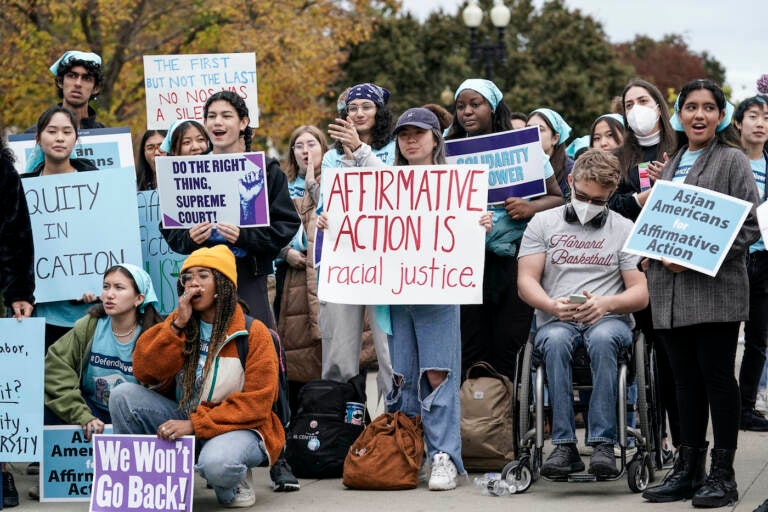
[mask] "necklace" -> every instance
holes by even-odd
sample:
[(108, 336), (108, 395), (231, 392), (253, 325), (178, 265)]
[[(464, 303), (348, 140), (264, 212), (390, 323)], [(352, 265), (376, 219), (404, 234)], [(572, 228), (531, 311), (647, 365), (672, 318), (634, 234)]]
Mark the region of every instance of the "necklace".
[(116, 332), (113, 328), (112, 332), (115, 337), (125, 337), (131, 335), (136, 331), (138, 324), (135, 324), (130, 330), (125, 333), (121, 333), (123, 334)]

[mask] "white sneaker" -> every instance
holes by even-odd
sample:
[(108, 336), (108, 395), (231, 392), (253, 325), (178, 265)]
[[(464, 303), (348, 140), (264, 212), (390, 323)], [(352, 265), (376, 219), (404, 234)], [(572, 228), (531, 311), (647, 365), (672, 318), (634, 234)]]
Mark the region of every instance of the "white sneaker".
[(252, 470), (248, 468), (245, 476), (239, 483), (236, 489), (233, 501), (227, 504), (222, 504), (223, 507), (230, 508), (243, 508), (250, 507), (255, 504), (256, 500), (252, 482)]
[[(627, 446), (625, 452), (626, 450), (626, 457), (629, 458), (633, 456), (637, 453), (637, 448), (634, 446)], [(614, 445), (614, 455), (617, 459), (621, 457), (621, 449), (619, 445)]]
[(447, 453), (439, 452), (433, 458), (431, 466), (431, 473), (428, 486), (430, 490), (448, 490), (455, 489), (457, 484), (457, 470), (455, 465), (452, 461)]
[(768, 388), (763, 388), (757, 391), (756, 401), (755, 408), (758, 412), (768, 413)]

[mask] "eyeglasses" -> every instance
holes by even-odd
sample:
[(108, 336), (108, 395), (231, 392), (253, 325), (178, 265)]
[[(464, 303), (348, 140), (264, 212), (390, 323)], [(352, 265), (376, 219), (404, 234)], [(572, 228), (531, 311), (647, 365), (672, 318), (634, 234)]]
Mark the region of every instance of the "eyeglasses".
[(161, 152), (161, 144), (147, 144), (149, 145), (145, 145), (145, 152), (150, 153)]
[(303, 143), (293, 144), (292, 148), (297, 151), (302, 151), (306, 148), (307, 150), (311, 151), (320, 146), (317, 142), (310, 141), (305, 144)]
[(76, 80), (80, 79), (84, 82), (95, 82), (95, 77), (90, 74), (86, 73), (78, 73), (74, 71), (70, 71), (64, 74), (65, 77), (71, 80)]
[(199, 272), (188, 272), (182, 273), (179, 277), (182, 285), (185, 285), (194, 278), (204, 281), (210, 279), (212, 275), (209, 271), (201, 271)]
[(579, 192), (574, 183), (573, 188), (574, 192), (573, 193), (574, 198), (580, 201), (593, 204), (599, 206), (605, 206), (608, 202), (612, 193), (606, 198), (597, 198), (588, 196), (583, 194)]
[(372, 103), (367, 103), (360, 105), (349, 105), (347, 108), (348, 113), (355, 114), (359, 111), (365, 112), (369, 112), (375, 109), (376, 105)]

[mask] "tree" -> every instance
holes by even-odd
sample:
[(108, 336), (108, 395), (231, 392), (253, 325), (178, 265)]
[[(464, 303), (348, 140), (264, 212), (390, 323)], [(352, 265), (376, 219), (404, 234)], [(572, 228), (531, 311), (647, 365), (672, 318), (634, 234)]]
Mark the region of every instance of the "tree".
[(630, 63), (634, 66), (638, 76), (656, 85), (661, 91), (678, 90), (689, 81), (699, 78), (709, 78), (723, 85), (725, 78), (725, 68), (712, 56), (706, 52), (699, 54), (691, 50), (681, 35), (669, 34), (663, 37), (661, 41), (656, 41), (644, 35), (637, 35), (633, 41), (619, 44), (615, 46), (617, 53), (623, 61)]
[(0, 124), (6, 127), (24, 127), (33, 123), (46, 106), (57, 100), (52, 76), (47, 67), (67, 49), (80, 49), (97, 52), (103, 57), (105, 80), (98, 104), (99, 119), (109, 125), (130, 125), (135, 136), (146, 128), (142, 55), (149, 54), (256, 52), (262, 132), (277, 138), (285, 138), (296, 125), (317, 122), (327, 116), (327, 107), (319, 101), (335, 78), (347, 54), (340, 49), (364, 40), (369, 35), (374, 19), (398, 7), (398, 0), (261, 0), (257, 1), (229, 0), (214, 2), (196, 0), (176, 5), (146, 0), (73, 0), (69, 2), (50, 0), (8, 0), (0, 14), (0, 53), (3, 57), (0, 87), (5, 93), (0, 113)]

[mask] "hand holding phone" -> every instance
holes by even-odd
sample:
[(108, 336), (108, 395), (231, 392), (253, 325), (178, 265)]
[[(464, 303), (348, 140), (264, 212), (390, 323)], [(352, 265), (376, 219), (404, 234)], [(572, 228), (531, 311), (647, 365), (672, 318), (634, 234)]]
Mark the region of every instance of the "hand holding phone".
[(570, 295), (569, 296), (569, 302), (571, 303), (578, 304), (582, 304), (586, 302), (587, 301), (587, 297), (583, 295), (577, 294), (572, 294)]

